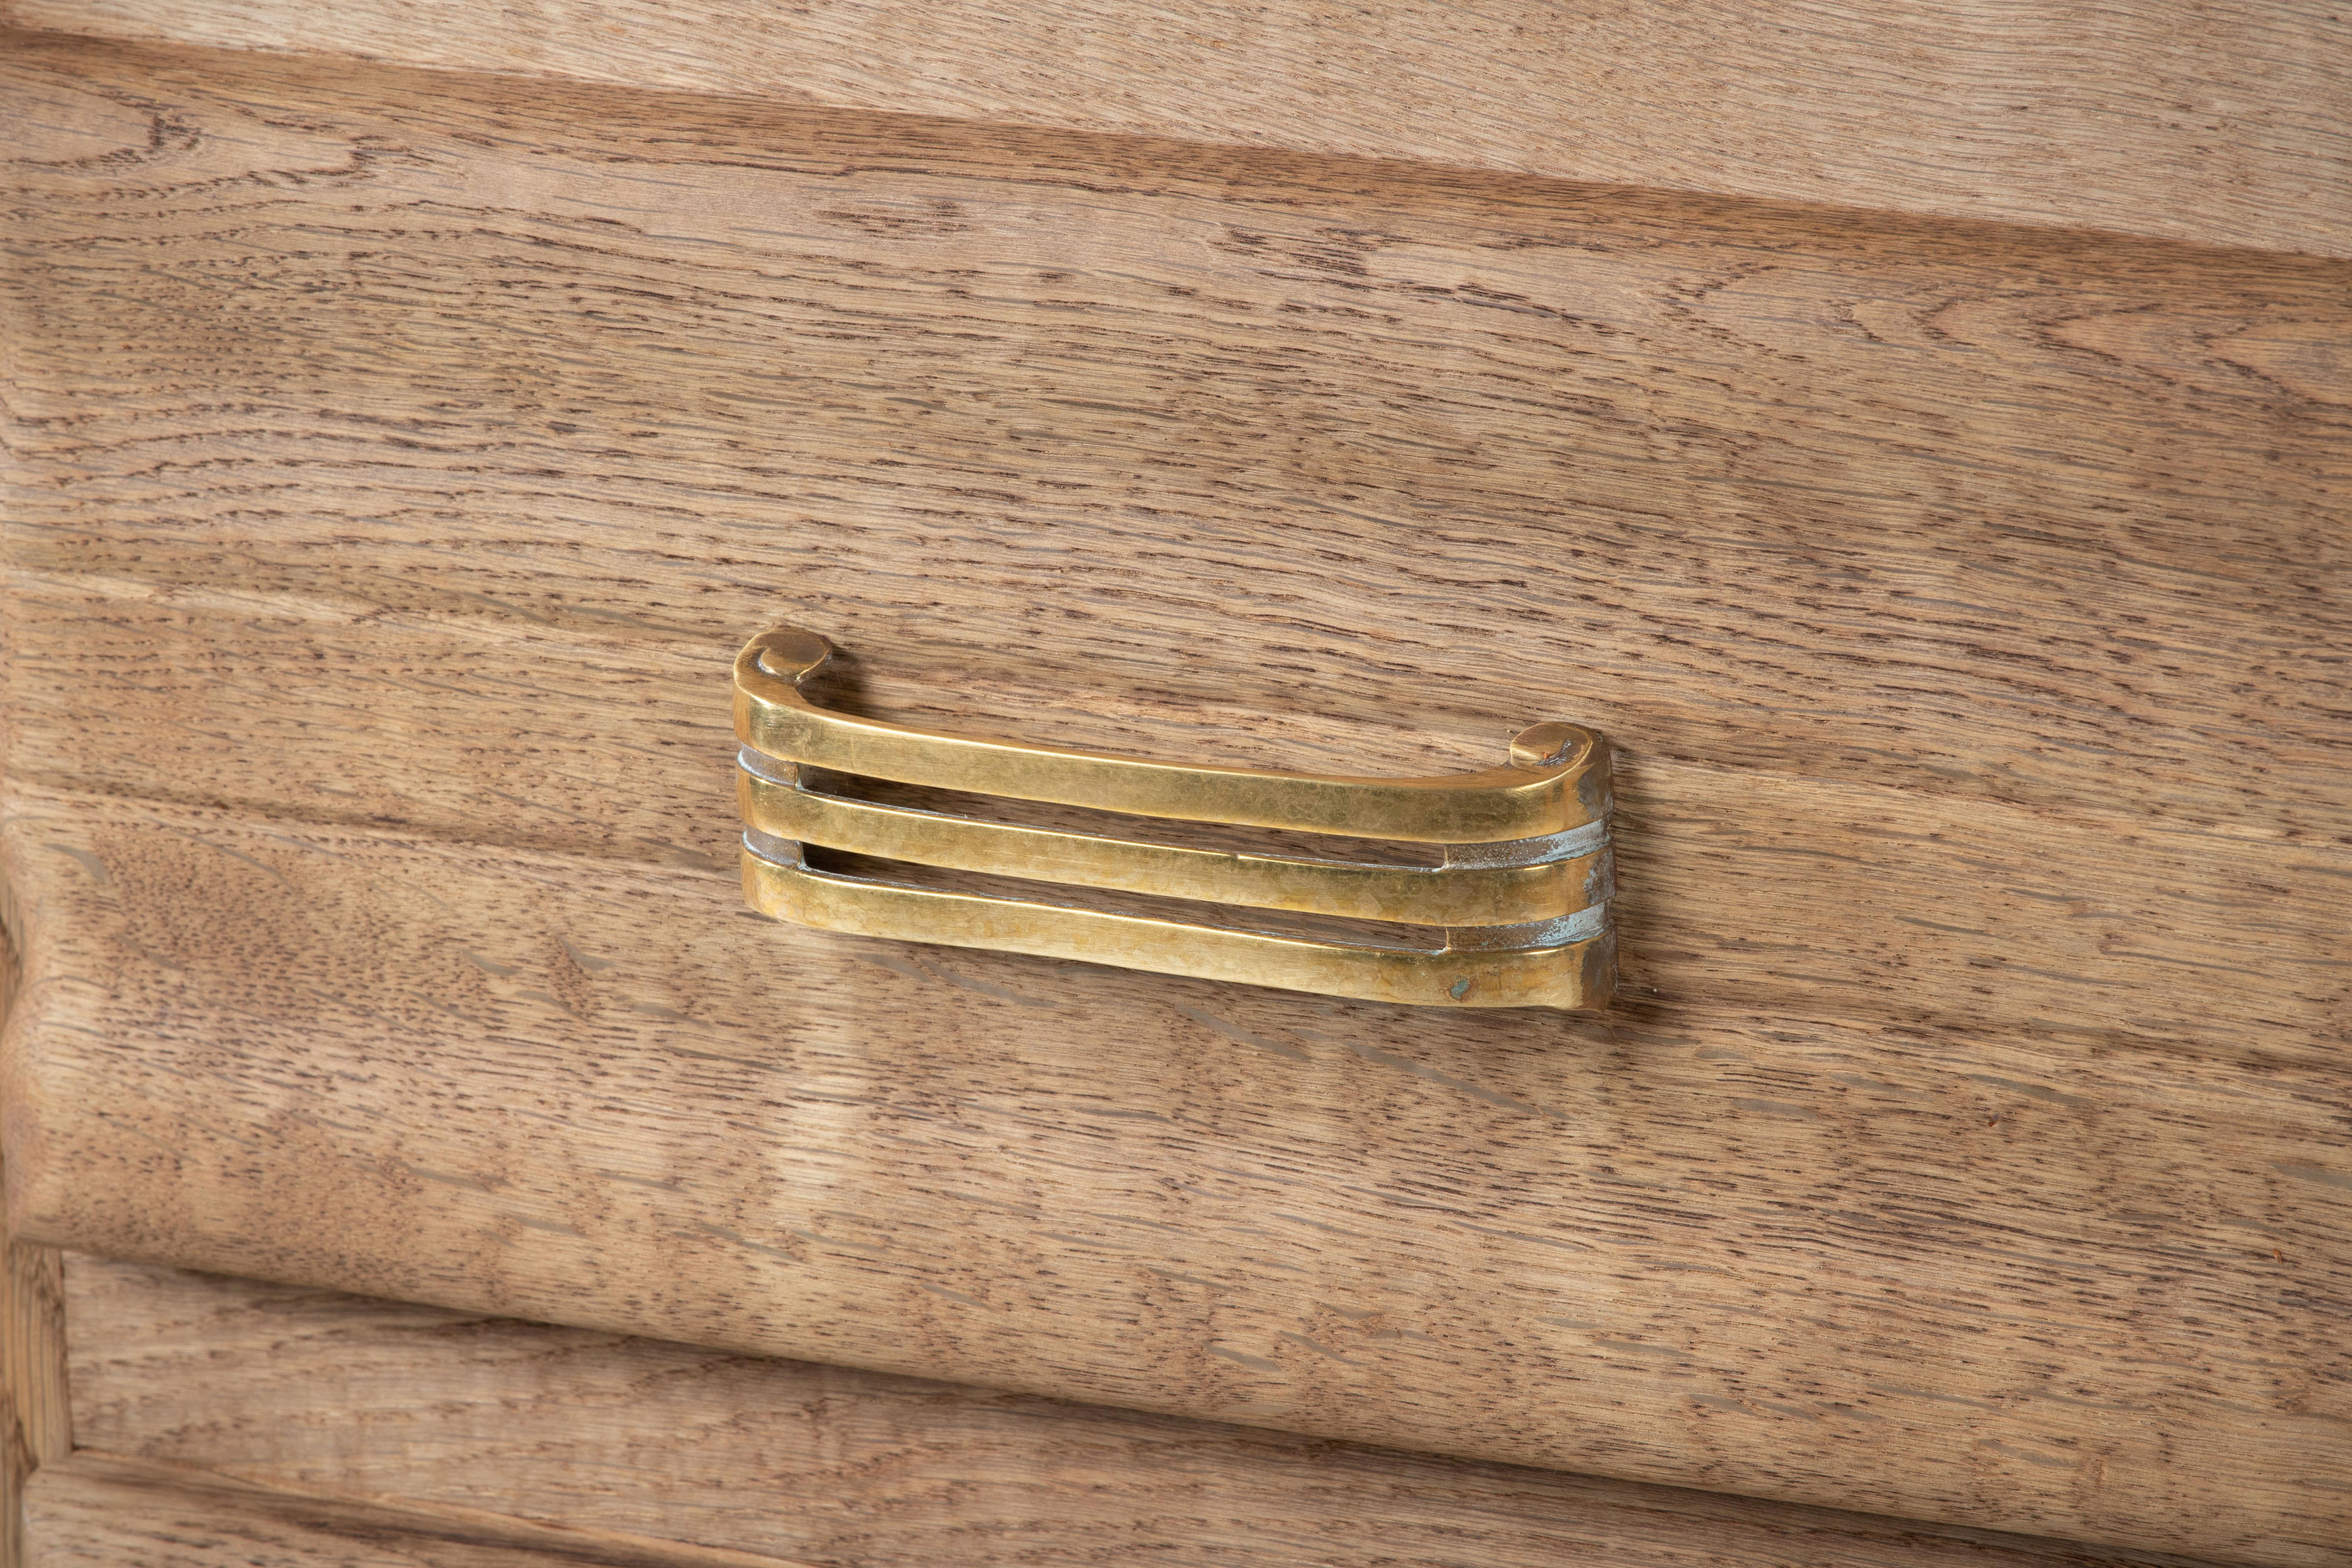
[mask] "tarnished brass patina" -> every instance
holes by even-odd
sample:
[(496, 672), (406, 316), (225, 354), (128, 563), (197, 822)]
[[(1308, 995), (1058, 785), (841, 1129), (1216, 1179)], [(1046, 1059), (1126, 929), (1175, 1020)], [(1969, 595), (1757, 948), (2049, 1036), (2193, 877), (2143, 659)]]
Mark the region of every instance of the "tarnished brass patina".
[[(733, 669), (746, 898), (757, 910), (798, 923), (866, 935), (979, 947), (1382, 1001), (1441, 1006), (1605, 1006), (1613, 983), (1607, 749), (1591, 731), (1562, 723), (1538, 724), (1514, 738), (1507, 765), (1468, 775), (1391, 780), (1194, 766), (911, 729), (815, 707), (796, 688), (832, 651), (815, 633), (781, 626), (747, 643)], [(1444, 845), (1444, 864), (1432, 867), (1202, 849), (1003, 823), (845, 797), (808, 787), (801, 768), (1136, 816)], [(1057, 901), (989, 896), (811, 868), (803, 844), (922, 866), (1181, 900), (1436, 928), (1424, 946), (1411, 936), (1337, 941), (1122, 913)]]

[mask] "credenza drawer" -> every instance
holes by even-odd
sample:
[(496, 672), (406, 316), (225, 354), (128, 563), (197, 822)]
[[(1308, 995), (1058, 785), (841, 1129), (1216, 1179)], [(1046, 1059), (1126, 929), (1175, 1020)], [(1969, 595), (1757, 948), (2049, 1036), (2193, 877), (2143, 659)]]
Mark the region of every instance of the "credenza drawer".
[[(1535, 175), (448, 71), (15, 34), (1, 69), (16, 124), (5, 299), (10, 455), (5, 857), (23, 983), (5, 1037), (8, 1215), (18, 1237), (106, 1256), (1435, 1453), (2268, 1564), (2352, 1562), (2347, 1019), (2352, 872), (2343, 497), (2352, 304), (2344, 261), (2105, 233), (1580, 184)], [(745, 637), (788, 620), (843, 649), (835, 705), (881, 720), (1241, 768), (1433, 775), (1490, 766), (1517, 728), (1572, 719), (1613, 749), (1617, 1002), (1596, 1014), (1412, 1007), (789, 927), (742, 907), (728, 671)]]

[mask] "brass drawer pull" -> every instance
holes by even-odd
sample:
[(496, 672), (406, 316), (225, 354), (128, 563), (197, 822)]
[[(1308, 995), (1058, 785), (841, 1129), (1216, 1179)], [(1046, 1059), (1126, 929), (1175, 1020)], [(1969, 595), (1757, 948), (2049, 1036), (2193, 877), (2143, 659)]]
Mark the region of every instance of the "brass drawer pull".
[[(815, 633), (781, 626), (751, 639), (733, 668), (745, 892), (754, 910), (796, 923), (867, 935), (993, 949), (1346, 996), (1428, 1005), (1595, 1008), (1607, 1005), (1614, 973), (1607, 749), (1591, 731), (1558, 722), (1535, 725), (1513, 740), (1508, 765), (1463, 776), (1370, 779), (1178, 764), (918, 730), (814, 706), (796, 689), (832, 652)], [(1430, 867), (1192, 848), (990, 821), (827, 794), (802, 780), (803, 767), (932, 787), (1151, 817), (1444, 845), (1444, 864)], [(1437, 946), (1378, 936), (1328, 940), (934, 888), (808, 866), (803, 845), (946, 869), (1219, 904), (1444, 928)]]

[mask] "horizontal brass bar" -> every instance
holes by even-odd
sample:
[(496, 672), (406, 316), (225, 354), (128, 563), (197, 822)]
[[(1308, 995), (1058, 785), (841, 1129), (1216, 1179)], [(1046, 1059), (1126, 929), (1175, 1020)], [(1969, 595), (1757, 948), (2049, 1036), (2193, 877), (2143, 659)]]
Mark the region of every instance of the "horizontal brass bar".
[(1610, 854), (1605, 847), (1538, 864), (1415, 867), (1276, 857), (1180, 847), (992, 822), (824, 795), (761, 773), (749, 754), (737, 778), (743, 820), (748, 826), (778, 838), (923, 865), (1196, 900), (1437, 926), (1492, 926), (1551, 920), (1605, 901), (1611, 895)]
[(939, 943), (1103, 963), (1137, 970), (1412, 1005), (1584, 1009), (1605, 1006), (1613, 981), (1613, 933), (1605, 930), (1580, 942), (1531, 948), (1412, 950), (1329, 942), (874, 881), (818, 871), (796, 862), (797, 847), (777, 844), (770, 848), (796, 857), (791, 863), (761, 853), (747, 843), (740, 857), (746, 900), (759, 912), (809, 926), (866, 936)]
[(1423, 843), (1475, 843), (1549, 837), (1605, 819), (1609, 807), (1608, 754), (1593, 732), (1572, 725), (1545, 722), (1522, 731), (1512, 742), (1511, 765), (1466, 774), (1431, 778), (1370, 778), (1174, 764), (1108, 754), (930, 731), (833, 712), (807, 702), (794, 684), (830, 657), (831, 645), (812, 632), (780, 627), (752, 638), (739, 656), (734, 668), (736, 731), (740, 740), (770, 757), (838, 772), (949, 789), (1171, 819), (1255, 826)]

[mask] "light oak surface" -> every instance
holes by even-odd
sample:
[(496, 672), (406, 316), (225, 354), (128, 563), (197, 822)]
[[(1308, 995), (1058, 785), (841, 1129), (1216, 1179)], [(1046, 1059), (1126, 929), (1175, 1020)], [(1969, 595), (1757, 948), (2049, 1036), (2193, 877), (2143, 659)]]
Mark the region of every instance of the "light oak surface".
[[(2347, 843), (2342, 486), (2352, 419), (2352, 268), (1976, 226), (1880, 223), (1429, 172), (215, 56), (148, 55), (19, 37), (11, 108), (38, 140), (14, 167), (9, 259), (14, 565), (88, 587), (404, 633), (419, 612), (509, 631), (590, 633), (702, 659), (793, 614), (844, 647), (870, 701), (1255, 761), (1490, 763), (1513, 726), (1544, 716), (1594, 721), (1632, 753), (1990, 805), (2077, 809), (2287, 847)], [(172, 789), (183, 759), (211, 773), (189, 796), (272, 803), (207, 759), (243, 740), (181, 724), (152, 752), (23, 743), (23, 771)], [(385, 815), (347, 739), (267, 732), (312, 810)], [(202, 670), (156, 657), (141, 672), (181, 711), (212, 682), (255, 680), (243, 658)], [(275, 693), (365, 729), (350, 664)], [(380, 729), (371, 768), (471, 767), (472, 752), (403, 743), (398, 725)], [(634, 671), (599, 679), (601, 700), (636, 710)], [(570, 790), (590, 822), (637, 808)], [(499, 693), (503, 715), (539, 718), (528, 691)], [(127, 678), (83, 705), (106, 721)]]
[(82, 1452), (44, 1469), (31, 1486), (25, 1519), (27, 1568), (792, 1568), (773, 1558), (615, 1537), (597, 1531), (537, 1525), (468, 1510), (415, 1510), (262, 1487), (206, 1472)]
[[(1408, 772), (1489, 764), (1517, 724), (1552, 715), (1596, 723), (1618, 744), (1632, 994), (2012, 1026), (2032, 1023), (2300, 1052), (2341, 1037), (2349, 986), (2342, 529), (2352, 269), (1978, 233), (1846, 237), (1766, 215), (1694, 235), (1649, 205), (1494, 185), (1381, 192), (1383, 215), (1291, 185), (1323, 165), (1267, 165), (1259, 195), (1187, 184), (1161, 149), (915, 134), (867, 121), (508, 89), (468, 99), (450, 80), (214, 61), (242, 83), (233, 102), (180, 65), (35, 47), (58, 68), (25, 88), (26, 116), (81, 157), (23, 172), (13, 400), (25, 472), (11, 533), (20, 641), (11, 766), (27, 779), (686, 864), (726, 864), (733, 821), (710, 674), (747, 630), (793, 616), (843, 644), (866, 709), (1034, 738), (1245, 764)], [(165, 91), (196, 166), (132, 181), (153, 110), (119, 113), (131, 81)], [(646, 145), (664, 160), (618, 217), (601, 200)], [(1287, 247), (1310, 237), (1395, 260), (1304, 268)], [(305, 235), (291, 255), (253, 253), (254, 223)]]
[(730, 1552), (828, 1564), (1122, 1565), (1137, 1562), (1260, 1568), (1294, 1564), (1497, 1568), (1569, 1562), (1594, 1568), (2130, 1568), (2186, 1559), (2116, 1555), (2052, 1542), (1535, 1470), (1407, 1455), (980, 1390), (78, 1257), (69, 1260), (77, 1415), (87, 1444), (111, 1454), (208, 1469), (299, 1493), (373, 1499), (419, 1511), (498, 1512), (637, 1540), (679, 1537)]
[(0, 0), (0, 18), (82, 33), (248, 48), (340, 52), (415, 65), (504, 70), (1062, 128), (1459, 164), (1612, 184), (2116, 230), (2217, 245), (2352, 254), (2352, 18), (2326, 0), (2228, 0), (2119, 5), (2054, 0), (1558, 5), (1543, 0), (1406, 0), (1380, 5), (1066, 0), (1008, 6), (969, 0), (864, 0), (814, 5), (752, 0), (580, 0), (500, 5), (433, 0)]
[[(10, 1212), (28, 1236), (131, 1257), (1339, 1437), (2265, 1563), (2345, 1563), (2352, 1520), (2346, 1026), (2352, 890), (2342, 510), (2352, 271), (2339, 262), (826, 110), (17, 36), (0, 68), (15, 124), (1, 302), (10, 469), (5, 847), (29, 982), (5, 1046)], [(781, 931), (741, 912), (730, 869), (727, 656), (775, 618), (816, 626), (851, 653), (844, 707), (1037, 739), (1252, 765), (1426, 773), (1490, 763), (1518, 724), (1568, 718), (1616, 741), (1627, 1005), (1601, 1022), (1455, 1017)]]
[(1666, 1018), (1473, 1027), (1444, 1016), (777, 930), (740, 911), (731, 877), (26, 792), (11, 825), (12, 876), (45, 890), (29, 960), (48, 975), (13, 1051), (17, 1218), (31, 1233), (97, 1248), (419, 1300), (1428, 1449), (2259, 1562), (2343, 1562), (2346, 1226), (2339, 1068), (2041, 1037), (1685, 1009)]
[[(12, 1240), (0, 1226), (0, 1568), (14, 1568), (23, 1561), (22, 1505), (26, 1484), (37, 1468), (66, 1457), (72, 1441), (66, 1375), (62, 1258), (56, 1249)], [(19, 963), (7, 929), (21, 923), (16, 912), (5, 910), (7, 885), (0, 876), (0, 1024), (5, 1024), (19, 982)]]
[[(2352, 921), (2352, 855), (2335, 843), (2161, 824), (2110, 809), (2042, 807), (1709, 764), (1649, 751), (1643, 732), (1615, 731), (1621, 994), (1635, 1009), (1694, 1005), (1794, 1009), (1812, 1016), (2071, 1034), (2078, 1050), (2172, 1048), (2307, 1064), (2338, 1063), (2348, 983), (2341, 933)], [(737, 833), (725, 644), (572, 636), (474, 616), (409, 613), (384, 618), (353, 605), (191, 591), (168, 584), (26, 572), (14, 584), (20, 637), (41, 656), (20, 666), (15, 698), (19, 772), (58, 784), (226, 800), (260, 815), (405, 822), (435, 835), (732, 874)], [(1244, 761), (1278, 754), (1283, 730), (1318, 742), (1348, 766), (1344, 726), (1267, 721), (1257, 747), (1244, 743), (1247, 716), (1189, 701), (1151, 708), (1149, 689), (1026, 690), (992, 677), (919, 692), (888, 714), (950, 722), (978, 709), (992, 731), (1139, 751), (1181, 742)], [(2240, 776), (2250, 809), (2273, 809), (2275, 772)], [(1422, 759), (1441, 766), (1475, 757), (1465, 743)], [(1412, 740), (1368, 726), (1355, 732), (1376, 742)], [(2315, 799), (2296, 815), (2324, 820)]]

